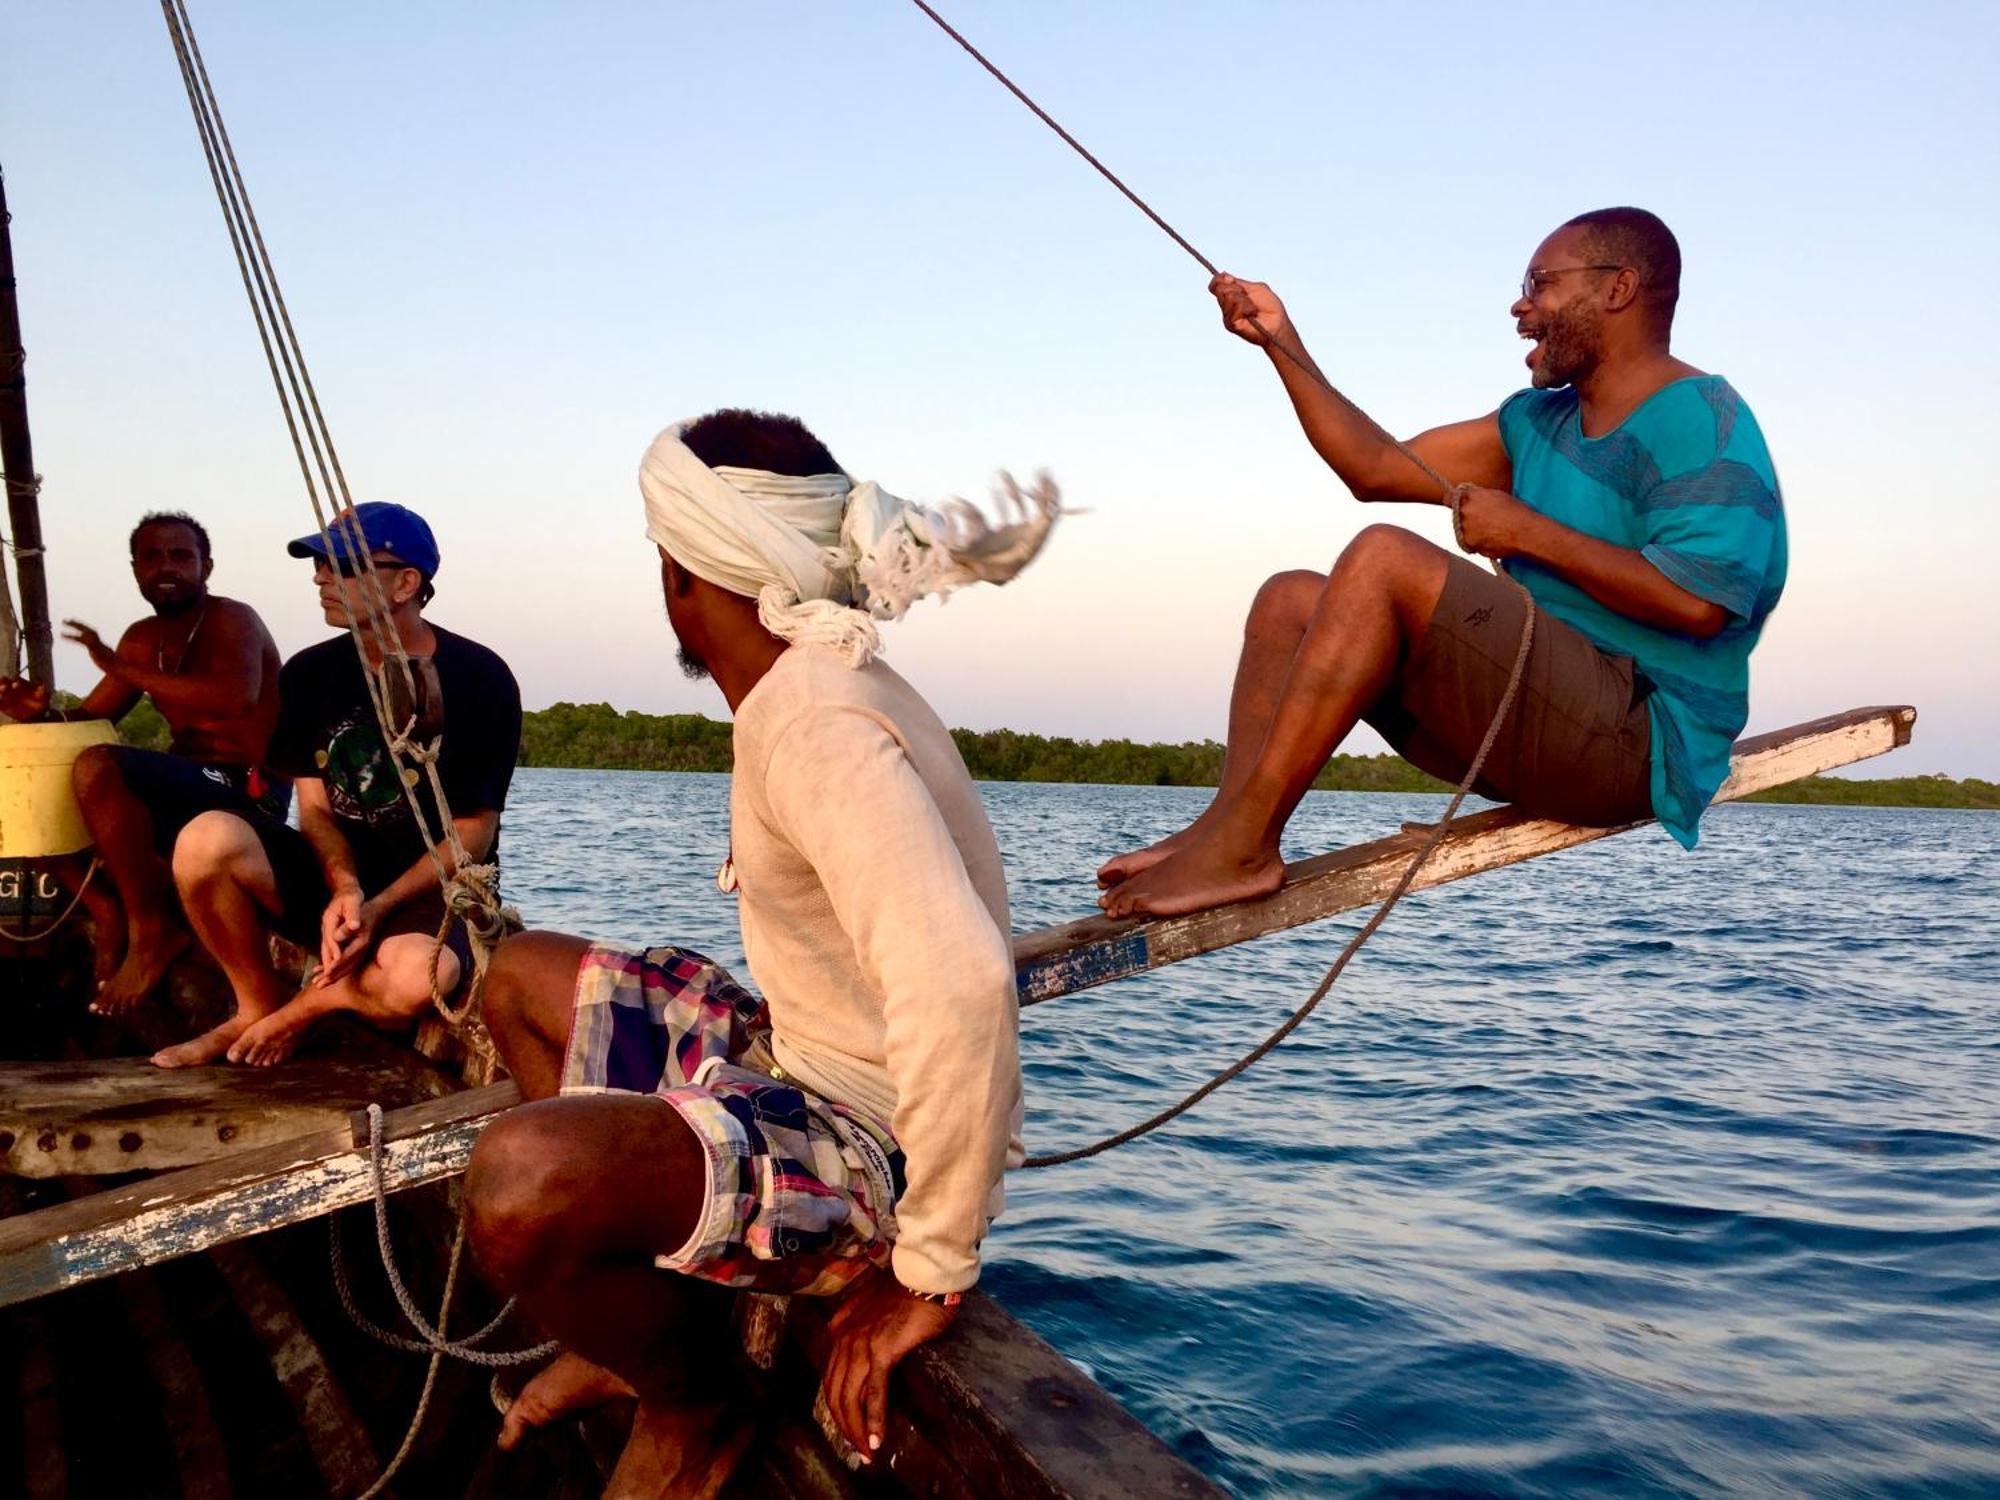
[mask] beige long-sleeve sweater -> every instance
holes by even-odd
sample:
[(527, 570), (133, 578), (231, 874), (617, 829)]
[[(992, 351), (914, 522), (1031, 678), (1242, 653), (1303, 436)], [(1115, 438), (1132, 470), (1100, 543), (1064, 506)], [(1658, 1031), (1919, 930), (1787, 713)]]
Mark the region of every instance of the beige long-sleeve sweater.
[(907, 1187), (898, 1204), (893, 1270), (902, 1283), (924, 1293), (962, 1290), (978, 1280), (978, 1243), (1003, 1203), (1002, 1172), (1020, 1159), (1021, 1091), (1007, 896), (997, 843), (956, 747), (928, 703), (879, 661), (855, 670), (824, 646), (793, 645), (744, 699), (735, 714), (732, 838), (744, 948), (753, 981), (770, 1006), (775, 1058), (806, 1087), (887, 1121), (905, 1155)]

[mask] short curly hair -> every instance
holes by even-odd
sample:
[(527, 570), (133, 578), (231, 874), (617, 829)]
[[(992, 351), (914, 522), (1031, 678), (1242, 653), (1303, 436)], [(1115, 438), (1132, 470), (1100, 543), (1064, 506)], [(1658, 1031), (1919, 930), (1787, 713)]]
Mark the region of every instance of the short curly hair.
[(796, 417), (741, 408), (724, 408), (709, 413), (688, 424), (680, 436), (685, 446), (711, 468), (720, 466), (739, 467), (798, 477), (844, 472), (824, 444)]
[(143, 515), (133, 530), (128, 541), (128, 552), (135, 557), (139, 534), (149, 527), (164, 524), (182, 526), (191, 531), (197, 540), (199, 554), (203, 562), (211, 561), (211, 545), (209, 536), (202, 524), (189, 514), (179, 511), (155, 511)]

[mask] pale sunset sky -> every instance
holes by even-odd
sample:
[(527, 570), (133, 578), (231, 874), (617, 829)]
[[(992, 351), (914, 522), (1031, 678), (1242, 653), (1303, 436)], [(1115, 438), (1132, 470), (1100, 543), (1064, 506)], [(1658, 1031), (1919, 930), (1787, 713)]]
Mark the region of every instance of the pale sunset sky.
[[(889, 659), (959, 725), (1149, 739), (1219, 737), (1244, 607), (1269, 572), (1328, 564), (1361, 525), (1389, 519), (1447, 541), (1439, 510), (1357, 506), (1305, 445), (1265, 359), (1222, 331), (1201, 271), (903, 0), (682, 4), (190, 3), (197, 33), (357, 499), (398, 499), (431, 519), (444, 556), (432, 618), (502, 652), (534, 708), (562, 699), (722, 716), (720, 695), (675, 670), (633, 471), (661, 425), (724, 404), (798, 413), (852, 472), (911, 498), (983, 497), (993, 470), (1050, 468), (1073, 506), (1042, 561), (1006, 590), (974, 589), (888, 629)], [(1861, 772), (2000, 777), (1994, 422), (2000, 403), (2000, 9), (1990, 4), (1190, 4), (955, 0), (940, 8), (1212, 258), (1276, 287), (1330, 378), (1397, 432), (1487, 412), (1527, 380), (1507, 307), (1538, 238), (1577, 211), (1628, 202), (1658, 211), (1680, 236), (1686, 264), (1675, 352), (1732, 380), (1760, 419), (1779, 469), (1792, 533), (1792, 582), (1753, 663), (1753, 732), (1872, 702), (1919, 706), (1916, 745)], [(143, 610), (125, 565), (125, 533), (144, 509), (187, 508), (214, 533), (217, 590), (255, 604), (287, 653), (324, 637), (305, 569), (282, 549), (312, 524), (156, 6), (131, 0), (12, 5), (0, 40), (0, 122), (55, 610), (113, 634)], [(88, 689), (88, 661), (62, 647), (62, 685)]]

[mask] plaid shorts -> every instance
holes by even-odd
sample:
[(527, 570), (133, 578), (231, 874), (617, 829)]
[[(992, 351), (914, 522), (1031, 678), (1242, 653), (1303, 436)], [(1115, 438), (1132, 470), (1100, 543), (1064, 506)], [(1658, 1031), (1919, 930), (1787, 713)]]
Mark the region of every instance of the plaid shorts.
[(712, 961), (688, 950), (664, 946), (638, 951), (600, 943), (589, 948), (580, 963), (561, 1084), (563, 1095), (619, 1091), (655, 1094), (676, 1110), (703, 1146), (707, 1169), (703, 1208), (685, 1245), (654, 1257), (658, 1266), (734, 1287), (818, 1295), (836, 1294), (872, 1265), (886, 1265), (895, 1237), (894, 1205), (903, 1188), (903, 1157), (886, 1127), (862, 1112), (820, 1097), (788, 1081), (770, 1052), (768, 1015), (761, 1001)]

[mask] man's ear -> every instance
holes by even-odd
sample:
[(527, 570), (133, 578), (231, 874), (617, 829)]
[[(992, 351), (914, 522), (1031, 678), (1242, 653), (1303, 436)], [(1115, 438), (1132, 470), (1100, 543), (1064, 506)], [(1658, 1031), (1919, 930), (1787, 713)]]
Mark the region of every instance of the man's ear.
[(676, 563), (668, 553), (656, 544), (661, 560), (661, 575), (663, 591), (673, 597), (684, 597), (692, 587), (693, 575)]
[(1621, 311), (1632, 305), (1637, 299), (1639, 291), (1639, 275), (1633, 268), (1624, 267), (1619, 269), (1608, 290), (1607, 303), (1609, 310)]

